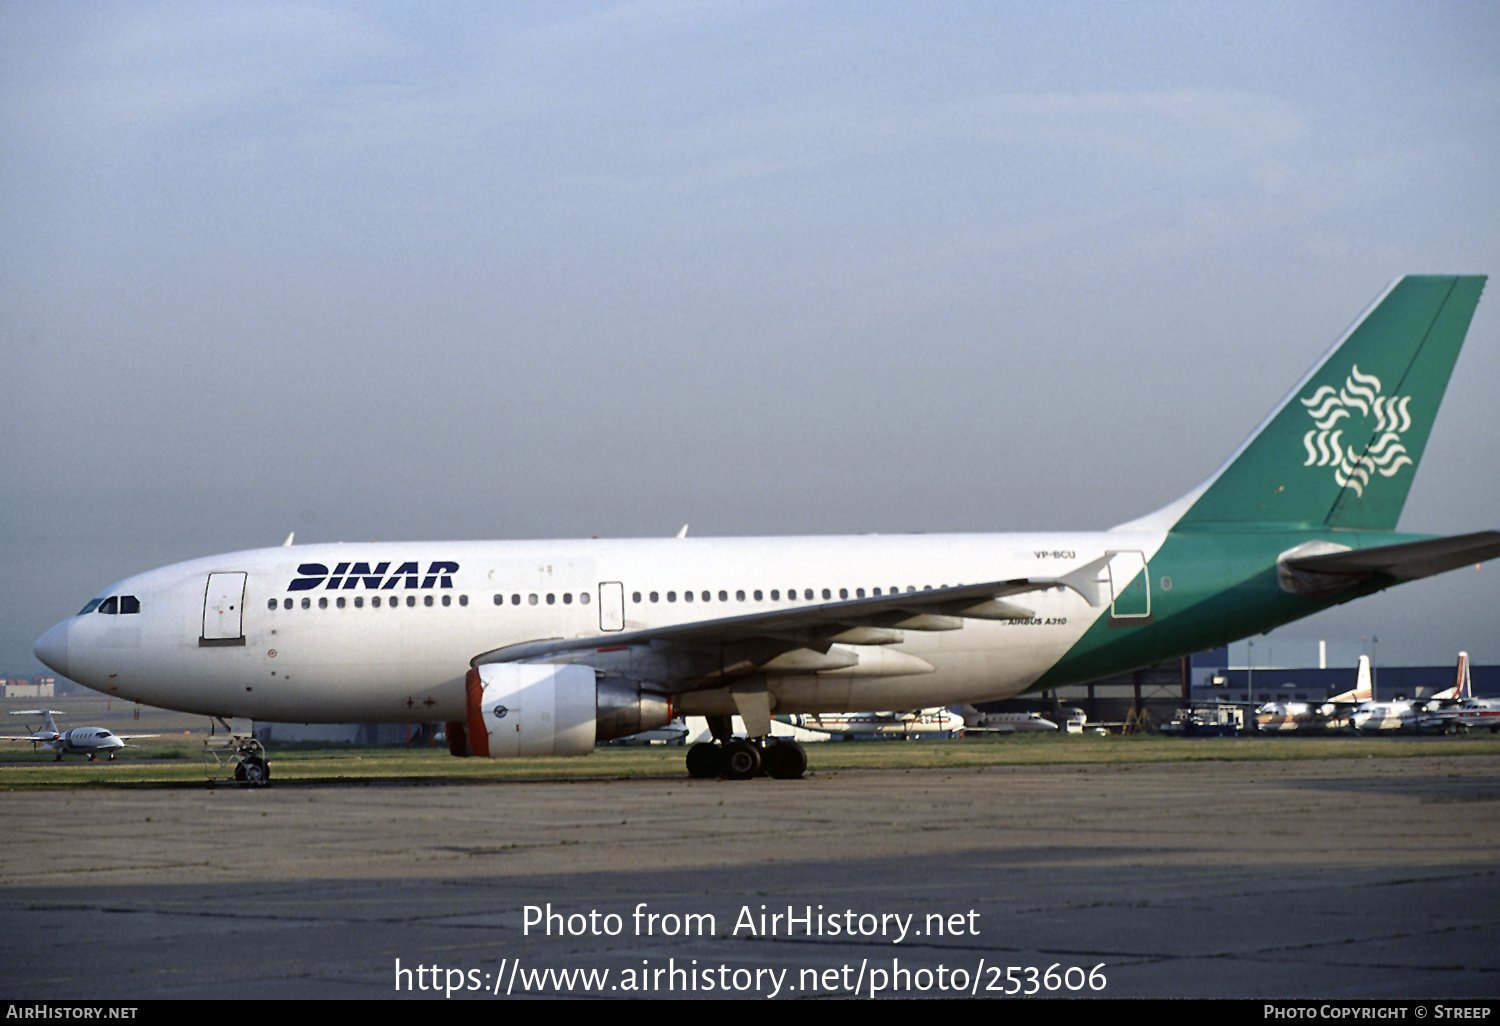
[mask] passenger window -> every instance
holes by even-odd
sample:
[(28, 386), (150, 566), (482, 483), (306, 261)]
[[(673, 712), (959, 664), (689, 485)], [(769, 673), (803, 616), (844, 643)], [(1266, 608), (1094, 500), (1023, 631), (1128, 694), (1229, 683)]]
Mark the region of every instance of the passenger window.
[[(377, 595), (371, 597), (371, 604), (373, 608), (381, 608), (381, 597)], [(393, 605), (395, 600), (393, 598)]]
[(503, 596), (499, 594), (494, 594), (494, 605), (498, 606), (503, 605)]
[(702, 601), (706, 602), (711, 601), (711, 593), (708, 591), (703, 591), (701, 594)]
[(658, 602), (658, 592), (654, 591), (649, 594), (650, 602), (654, 603)]
[(581, 604), (586, 605), (590, 603), (590, 595), (587, 591), (582, 593), (580, 593), (579, 600)]
[(278, 599), (273, 598), (268, 601), (268, 609), (272, 610), (276, 610), (278, 607)]
[[(721, 590), (719, 593), (719, 601), (723, 602), (728, 601), (728, 595), (726, 591)], [(743, 600), (743, 592), (739, 592), (740, 599)]]
[(671, 603), (676, 601), (676, 595), (675, 591), (668, 591), (667, 594), (667, 601)]
[(742, 590), (736, 590), (736, 600), (741, 602), (745, 601), (746, 597), (746, 593)]
[(839, 596), (842, 601), (848, 599), (848, 592), (847, 588), (841, 588), (839, 591)]
[(288, 598), (283, 601), (283, 610), (289, 610), (293, 608), (293, 600)]
[(364, 604), (364, 598), (361, 596), (356, 596), (354, 599), (354, 604), (355, 608), (362, 608)]
[(539, 598), (535, 592), (528, 595), (528, 604), (534, 606), (538, 604)]
[(640, 604), (642, 601), (642, 594), (639, 592), (633, 592), (632, 596), (632, 600), (634, 604)]
[(572, 600), (573, 598), (572, 593), (564, 593), (563, 598), (563, 604), (567, 605), (572, 604)]
[(304, 597), (301, 601), (301, 607), (305, 610), (311, 608), (311, 603), (310, 598)]
[(414, 607), (416, 602), (416, 597), (408, 595), (406, 599), (406, 605), (409, 607)]
[(771, 590), (770, 595), (772, 601), (780, 601), (780, 593), (778, 589)]
[[(690, 591), (686, 591), (684, 594), (684, 601), (688, 602), (692, 602), (694, 599), (694, 593)], [(669, 601), (671, 596), (669, 592)]]
[(758, 589), (754, 591), (753, 596), (755, 601), (759, 602), (763, 600), (763, 592)]
[(829, 589), (825, 588), (822, 591), (822, 597), (825, 601), (831, 599), (831, 593)]
[(328, 601), (326, 597), (320, 597), (318, 603), (318, 607), (321, 609), (328, 609)]
[(548, 593), (546, 597), (546, 601), (548, 605), (554, 605), (556, 601), (555, 593)]
[(861, 599), (865, 597), (865, 589), (859, 587), (856, 591), (856, 597)]
[(444, 594), (441, 599), (441, 604), (445, 607), (451, 606), (451, 595)]
[[(424, 606), (431, 607), (434, 605), (434, 597), (430, 594), (423, 597), (424, 599)], [(412, 604), (411, 600), (415, 597), (409, 597), (408, 605)]]
[(346, 601), (343, 596), (339, 596), (336, 600), (336, 604), (337, 608), (342, 609), (346, 607)]
[(459, 602), (460, 606), (468, 606), (468, 599), (466, 594), (464, 594), (459, 596)]
[(519, 605), (521, 602), (521, 596), (518, 594), (512, 594), (512, 605)]
[(804, 596), (805, 600), (813, 600), (814, 596), (814, 593), (812, 589), (804, 589)]

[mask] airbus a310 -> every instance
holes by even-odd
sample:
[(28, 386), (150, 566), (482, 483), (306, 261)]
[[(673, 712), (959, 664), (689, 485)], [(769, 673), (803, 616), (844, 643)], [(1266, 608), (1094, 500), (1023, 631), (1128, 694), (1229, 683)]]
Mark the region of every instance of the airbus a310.
[[(709, 716), (716, 741), (689, 749), (688, 768), (694, 776), (799, 777), (807, 759), (800, 745), (770, 739), (773, 714), (879, 711), (975, 703), (1100, 678), (1258, 634), (1342, 602), (1500, 554), (1500, 531), (1441, 538), (1394, 531), (1485, 281), (1478, 276), (1420, 276), (1394, 281), (1220, 468), (1194, 490), (1156, 512), (1102, 532), (841, 537), (328, 544), (261, 549), (183, 562), (114, 583), (36, 642), (37, 657), (59, 674), (103, 692), (160, 707), (229, 718), (301, 722), (444, 720), (454, 754), (499, 757), (586, 754), (600, 741), (663, 725), (679, 714)], [(748, 737), (730, 735), (733, 715), (742, 716)]]

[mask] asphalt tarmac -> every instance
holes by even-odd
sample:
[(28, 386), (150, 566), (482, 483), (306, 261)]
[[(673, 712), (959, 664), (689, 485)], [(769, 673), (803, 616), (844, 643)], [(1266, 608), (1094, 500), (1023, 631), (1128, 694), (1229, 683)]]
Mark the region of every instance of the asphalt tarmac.
[(1410, 998), (1456, 999), (1500, 996), (1500, 757), (1445, 756), (1392, 759), (824, 772), (800, 782), (650, 780), (432, 785), (382, 784), (10, 792), (0, 799), (0, 990), (11, 999), (512, 998), (535, 993), (605, 996), (1002, 996)]

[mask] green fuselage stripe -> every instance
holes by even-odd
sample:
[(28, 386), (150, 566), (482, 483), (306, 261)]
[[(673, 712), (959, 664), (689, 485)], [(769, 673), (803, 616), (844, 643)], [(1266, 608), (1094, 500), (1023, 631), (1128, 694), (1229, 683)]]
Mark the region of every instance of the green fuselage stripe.
[(1288, 593), (1279, 585), (1276, 564), (1279, 554), (1309, 541), (1324, 540), (1359, 549), (1419, 540), (1429, 536), (1379, 532), (1252, 530), (1172, 531), (1148, 565), (1151, 616), (1148, 622), (1102, 615), (1079, 640), (1029, 691), (1093, 681), (1255, 635), (1321, 610), (1383, 589), (1399, 582), (1388, 575), (1375, 575), (1330, 598), (1314, 598)]

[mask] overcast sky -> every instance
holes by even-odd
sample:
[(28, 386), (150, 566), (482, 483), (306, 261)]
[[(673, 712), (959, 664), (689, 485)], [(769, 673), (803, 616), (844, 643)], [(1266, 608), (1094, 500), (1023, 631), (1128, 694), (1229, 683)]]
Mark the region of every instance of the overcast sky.
[[(0, 328), (6, 405), (0, 441), (0, 673), (40, 673), (33, 639), (111, 581), (155, 566), (221, 551), (299, 541), (670, 535), (687, 521), (695, 535), (1103, 528), (1162, 506), (1209, 474), (1391, 278), (1407, 273), (1500, 273), (1500, 5), (1493, 3), (720, 3), (0, 3)], [(1500, 285), (1490, 284), (1416, 480), (1402, 529), (1451, 533), (1499, 527)], [(1280, 630), (1278, 638), (1379, 639), (1381, 663), (1450, 663), (1458, 647), (1500, 663), (1500, 563), (1417, 583)]]

